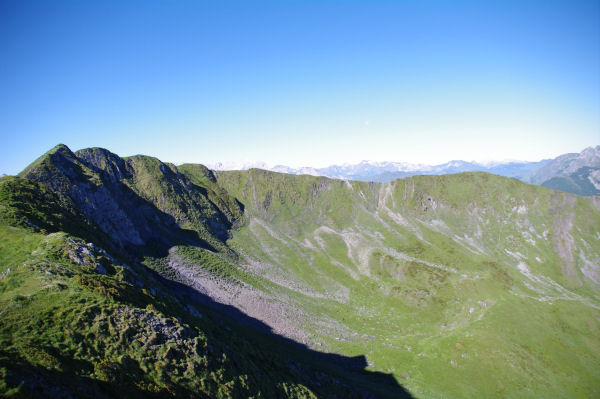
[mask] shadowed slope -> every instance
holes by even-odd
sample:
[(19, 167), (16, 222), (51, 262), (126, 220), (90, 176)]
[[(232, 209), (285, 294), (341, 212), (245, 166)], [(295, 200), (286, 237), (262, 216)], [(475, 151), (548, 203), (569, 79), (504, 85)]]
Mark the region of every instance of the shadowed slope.
[[(3, 178), (0, 182), (0, 206), (2, 210), (0, 300), (2, 304), (0, 371), (2, 378), (0, 389), (7, 396), (51, 397), (72, 394), (81, 397), (308, 397), (410, 397), (389, 374), (364, 371), (365, 358), (323, 354), (274, 334), (268, 326), (231, 307), (223, 305), (187, 286), (165, 278), (146, 268), (138, 259), (152, 266), (160, 263), (169, 247), (221, 250), (221, 255), (233, 262), (236, 257), (222, 240), (228, 236), (228, 229), (241, 215), (241, 206), (218, 187), (199, 181), (192, 183), (171, 166), (149, 157), (132, 157), (124, 160), (102, 149), (84, 150), (74, 154), (61, 145), (47, 154), (22, 173), (23, 178)], [(105, 243), (117, 256), (77, 237)]]

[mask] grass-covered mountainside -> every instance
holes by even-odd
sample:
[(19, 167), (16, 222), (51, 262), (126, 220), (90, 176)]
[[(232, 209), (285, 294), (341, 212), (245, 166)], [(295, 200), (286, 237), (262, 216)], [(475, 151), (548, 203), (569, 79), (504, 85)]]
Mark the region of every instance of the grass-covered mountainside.
[(294, 397), (535, 398), (591, 398), (600, 396), (600, 198), (582, 197), (485, 173), (413, 177), (388, 183), (370, 183), (281, 174), (259, 170), (215, 173), (200, 165), (171, 165), (143, 155), (123, 159), (101, 148), (74, 152), (60, 145), (37, 160), (17, 177), (0, 178), (0, 392), (7, 397)]
[(243, 219), (242, 205), (216, 185), (212, 173), (201, 167), (190, 167), (195, 174), (191, 182), (172, 166), (148, 157), (133, 157), (123, 160), (103, 149), (84, 150), (74, 154), (64, 146), (58, 146), (36, 161), (18, 177), (0, 178), (0, 395), (7, 397), (194, 397), (405, 397), (405, 391), (387, 374), (364, 371), (364, 358), (322, 354), (273, 333), (266, 325), (179, 282), (166, 258), (170, 250), (203, 260), (199, 270), (213, 266), (216, 277), (222, 275), (219, 268), (237, 257), (225, 244), (231, 227)]

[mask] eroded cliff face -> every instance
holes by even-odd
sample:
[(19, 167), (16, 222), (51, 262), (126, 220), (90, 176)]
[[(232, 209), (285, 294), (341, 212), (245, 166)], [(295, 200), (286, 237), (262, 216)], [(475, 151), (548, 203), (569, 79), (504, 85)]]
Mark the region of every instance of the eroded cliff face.
[(82, 150), (74, 153), (65, 146), (59, 145), (32, 164), (20, 176), (49, 185), (53, 191), (72, 200), (78, 210), (88, 219), (99, 226), (118, 247), (158, 245), (167, 248), (179, 242), (201, 243), (206, 246), (221, 247), (228, 236), (228, 230), (241, 214), (239, 209), (232, 210), (229, 202), (227, 207), (214, 203), (208, 198), (206, 189), (191, 182), (172, 165), (165, 164), (154, 158), (139, 156), (124, 159), (104, 149), (96, 148)]

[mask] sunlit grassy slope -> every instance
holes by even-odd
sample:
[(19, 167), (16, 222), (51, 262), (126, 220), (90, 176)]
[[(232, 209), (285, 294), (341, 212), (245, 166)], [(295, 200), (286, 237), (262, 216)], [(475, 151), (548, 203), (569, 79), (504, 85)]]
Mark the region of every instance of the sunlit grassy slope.
[[(442, 176), (419, 176), (384, 184), (346, 182), (306, 176), (293, 176), (254, 170), (247, 172), (220, 172), (217, 181), (246, 206), (249, 223), (234, 234), (230, 245), (257, 262), (268, 264), (254, 270), (267, 280), (279, 281), (282, 274), (298, 288), (289, 290), (289, 296), (306, 311), (305, 327), (314, 335), (313, 340), (329, 350), (353, 354), (366, 353), (372, 368), (392, 373), (418, 397), (593, 397), (600, 394), (600, 300), (598, 293), (600, 278), (600, 216), (597, 199), (579, 197), (480, 172)], [(342, 325), (327, 329), (315, 322), (324, 316), (338, 321)]]
[[(96, 245), (71, 234), (55, 231), (66, 223), (61, 201), (38, 184), (19, 178), (8, 177), (0, 179), (0, 383), (0, 396), (7, 397), (157, 398), (278, 397), (394, 397), (405, 392), (396, 385), (389, 386), (386, 380), (373, 383), (369, 375), (354, 369), (348, 374), (338, 366), (314, 358), (311, 351), (293, 346), (269, 334), (257, 332), (211, 307), (180, 285), (164, 280), (141, 264), (127, 265)], [(48, 195), (44, 204), (26, 195), (33, 187)], [(31, 210), (29, 205), (43, 206), (44, 214)], [(184, 250), (194, 251), (194, 246), (183, 246)], [(34, 225), (28, 220), (33, 220), (44, 228)]]
[[(400, 385), (416, 398), (568, 398), (600, 397), (600, 200), (596, 197), (585, 198), (484, 173), (413, 177), (382, 184), (333, 180), (319, 177), (286, 175), (258, 170), (215, 173), (200, 165), (171, 165), (143, 155), (123, 159), (101, 148), (73, 152), (60, 145), (31, 165), (17, 178), (0, 179), (0, 376), (0, 391), (8, 395), (39, 393), (47, 385), (56, 392), (76, 392), (78, 386), (91, 387), (80, 396), (150, 396), (291, 397), (367, 395), (394, 397), (406, 394)], [(245, 318), (313, 348), (301, 349), (241, 324)], [(347, 362), (325, 362), (319, 353), (338, 353), (342, 359), (354, 359), (372, 373), (360, 373)], [(398, 382), (390, 385), (389, 374)]]

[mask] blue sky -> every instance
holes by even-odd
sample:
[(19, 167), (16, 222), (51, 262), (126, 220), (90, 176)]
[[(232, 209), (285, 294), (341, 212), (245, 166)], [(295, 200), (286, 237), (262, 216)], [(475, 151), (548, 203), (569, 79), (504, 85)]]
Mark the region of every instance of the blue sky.
[(262, 160), (271, 165), (317, 166), (365, 160), (439, 163), (453, 159), (478, 160), (522, 159), (538, 160), (600, 144), (600, 2), (596, 1), (268, 1), (102, 1), (0, 1), (0, 173), (17, 173), (38, 156), (60, 142), (73, 150), (100, 145), (120, 155), (148, 154), (170, 162), (214, 163), (219, 161)]

